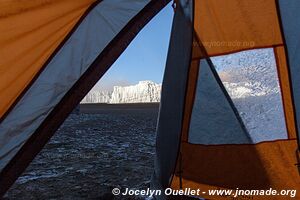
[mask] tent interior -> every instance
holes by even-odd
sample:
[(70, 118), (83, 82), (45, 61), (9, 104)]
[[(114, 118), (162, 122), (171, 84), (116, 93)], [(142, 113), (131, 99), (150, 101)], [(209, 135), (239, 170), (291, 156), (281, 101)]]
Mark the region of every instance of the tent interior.
[[(158, 121), (156, 129), (156, 151), (153, 174), (151, 180), (151, 188), (164, 190), (169, 187), (176, 189), (188, 188), (205, 190), (218, 189), (246, 189), (265, 190), (272, 188), (279, 191), (285, 189), (300, 190), (300, 168), (299, 139), (300, 119), (300, 19), (300, 0), (225, 0), (177, 0), (173, 2), (174, 15), (166, 64), (163, 79)], [(102, 0), (59, 1), (51, 0), (43, 1), (39, 0), (18, 2), (10, 0), (0, 3), (0, 100), (0, 197), (4, 194), (49, 140), (74, 108), (116, 60), (145, 25), (164, 7), (171, 1), (167, 0)], [(226, 196), (210, 196), (202, 192), (198, 197), (212, 199), (226, 199)], [(283, 199), (279, 194), (271, 199)], [(156, 199), (167, 199), (163, 194)], [(261, 200), (269, 197), (256, 197)]]

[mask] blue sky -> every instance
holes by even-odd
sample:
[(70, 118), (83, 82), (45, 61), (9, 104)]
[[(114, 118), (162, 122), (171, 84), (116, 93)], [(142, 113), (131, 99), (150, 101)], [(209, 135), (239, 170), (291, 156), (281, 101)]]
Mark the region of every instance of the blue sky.
[(170, 3), (156, 16), (146, 25), (118, 59), (109, 70), (96, 85), (93, 89), (100, 90), (111, 90), (114, 85), (122, 86), (135, 84), (142, 80), (151, 80), (157, 83), (161, 83), (165, 65), (170, 35), (173, 16), (174, 12)]

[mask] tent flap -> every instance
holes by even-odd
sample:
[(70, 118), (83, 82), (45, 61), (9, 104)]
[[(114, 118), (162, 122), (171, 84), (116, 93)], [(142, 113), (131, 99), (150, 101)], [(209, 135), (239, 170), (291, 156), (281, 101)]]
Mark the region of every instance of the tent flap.
[(23, 171), (51, 137), (64, 120), (73, 109), (108, 69), (125, 49), (143, 27), (146, 24), (169, 2), (167, 1), (153, 1), (145, 0), (141, 1), (107, 0), (103, 0), (88, 13), (65, 44), (52, 59), (30, 88), (0, 125), (0, 160), (2, 170), (0, 174), (0, 195), (2, 195)]

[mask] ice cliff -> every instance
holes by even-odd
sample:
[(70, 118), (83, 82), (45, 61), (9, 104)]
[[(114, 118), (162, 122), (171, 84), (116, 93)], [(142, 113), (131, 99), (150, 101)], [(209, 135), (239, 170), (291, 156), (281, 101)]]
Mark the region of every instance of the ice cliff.
[(122, 86), (114, 86), (113, 91), (93, 91), (89, 92), (86, 96), (81, 102), (82, 103), (109, 103), (113, 104), (122, 103), (141, 103), (158, 102), (160, 101), (161, 85), (162, 84), (158, 84), (151, 81), (140, 81), (138, 84), (124, 87)]

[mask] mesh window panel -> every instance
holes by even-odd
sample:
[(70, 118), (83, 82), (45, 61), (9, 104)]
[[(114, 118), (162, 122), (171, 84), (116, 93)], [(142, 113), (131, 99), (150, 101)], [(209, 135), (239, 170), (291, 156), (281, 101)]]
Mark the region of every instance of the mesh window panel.
[(251, 138), (254, 143), (279, 139), (287, 139), (287, 133), (283, 107), (280, 87), (277, 73), (275, 57), (274, 56), (273, 49), (261, 49), (255, 50), (245, 51), (224, 56), (220, 56), (212, 58), (214, 65), (224, 85), (240, 115), (248, 131)]

